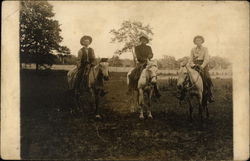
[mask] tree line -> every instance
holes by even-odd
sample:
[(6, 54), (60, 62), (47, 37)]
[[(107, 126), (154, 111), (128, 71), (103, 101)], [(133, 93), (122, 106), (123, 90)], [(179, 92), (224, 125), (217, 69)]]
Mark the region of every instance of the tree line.
[[(157, 60), (158, 68), (161, 69), (166, 69), (175, 70), (179, 69), (180, 65), (180, 63), (183, 59), (184, 58), (188, 58), (190, 57), (185, 57), (178, 59), (177, 59), (173, 56), (163, 55), (162, 58), (158, 59), (155, 60)], [(218, 69), (228, 69), (231, 65), (231, 64), (228, 60), (228, 59), (220, 57), (221, 56), (212, 56), (210, 59), (209, 64), (209, 66), (212, 70), (213, 68)], [(129, 59), (120, 59), (119, 56), (113, 56), (109, 61), (110, 66), (119, 67), (134, 67), (133, 60)]]
[[(20, 63), (29, 64), (36, 64), (36, 70), (40, 67), (45, 65), (50, 66), (53, 64), (70, 64), (68, 65), (76, 64), (77, 56), (72, 55), (70, 50), (67, 46), (60, 45), (63, 39), (60, 35), (61, 31), (59, 22), (53, 18), (55, 14), (53, 11), (53, 6), (46, 1), (21, 1), (20, 4)], [(139, 44), (139, 37), (142, 35), (147, 35), (151, 41), (154, 34), (150, 25), (146, 25), (139, 21), (135, 21), (125, 20), (118, 29), (110, 29), (111, 39), (111, 43), (117, 43), (121, 44), (122, 48), (115, 51), (113, 57), (109, 59), (110, 66), (121, 67), (131, 67), (135, 66), (136, 60), (134, 51), (134, 47)], [(177, 59), (173, 56), (163, 55), (162, 58), (158, 59), (158, 67), (161, 69), (178, 69), (180, 64), (181, 59)], [(226, 59), (222, 58), (218, 56), (215, 56), (210, 58), (210, 64), (209, 64), (211, 68), (216, 68), (218, 67), (224, 69), (228, 68), (230, 66), (230, 62)], [(127, 59), (120, 59), (119, 56), (124, 53), (131, 53), (133, 57), (133, 60)]]
[(21, 1), (20, 4), (20, 63), (32, 63), (36, 64), (36, 69), (46, 64), (50, 66), (55, 63), (56, 57), (52, 52), (58, 52), (64, 55), (70, 54), (70, 51), (68, 47), (60, 45), (63, 39), (60, 35), (61, 31), (59, 22), (53, 19), (55, 13), (53, 13), (53, 6), (46, 1)]

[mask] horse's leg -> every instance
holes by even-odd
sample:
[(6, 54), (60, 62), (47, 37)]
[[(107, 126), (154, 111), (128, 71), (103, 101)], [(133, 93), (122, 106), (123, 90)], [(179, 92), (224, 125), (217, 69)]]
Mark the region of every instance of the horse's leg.
[(95, 117), (99, 119), (101, 118), (101, 115), (99, 113), (99, 92), (101, 92), (97, 90), (96, 92), (95, 90), (95, 96), (94, 94), (95, 100), (94, 98), (95, 104)]
[(207, 105), (205, 105), (206, 113), (206, 118), (209, 118), (209, 113)]
[(131, 93), (131, 95), (129, 99), (130, 109), (130, 110), (132, 113), (135, 112), (135, 97), (134, 99), (135, 95), (135, 91), (133, 90)]
[(76, 106), (75, 110), (74, 110), (71, 112), (76, 114), (80, 112), (80, 105), (81, 107), (80, 102), (80, 95), (74, 94), (74, 102)]
[(190, 98), (187, 98), (189, 106), (189, 116), (191, 123), (193, 120), (193, 113), (192, 115), (193, 111), (193, 108)]
[(203, 96), (202, 98), (202, 93), (200, 93), (198, 97), (199, 107), (199, 113), (201, 124), (203, 121), (203, 104), (202, 100)]
[(143, 111), (144, 99), (143, 93), (144, 94), (142, 89), (140, 87), (139, 92), (139, 97), (138, 101), (140, 112), (139, 118), (142, 119), (144, 119)]
[(207, 103), (207, 98), (208, 97), (204, 98), (203, 102), (203, 106), (206, 112), (206, 118), (209, 118), (209, 113)]
[(99, 96), (98, 98), (99, 91), (95, 90), (91, 88), (90, 90), (91, 96), (91, 106), (93, 110), (94, 108), (94, 113), (96, 118), (101, 118), (100, 114), (99, 116), (99, 111), (98, 104), (99, 100), (98, 102)]
[(151, 111), (152, 100), (152, 96), (154, 91), (155, 90), (151, 89), (150, 90), (148, 93), (148, 111), (147, 109), (148, 114), (148, 118), (152, 119), (153, 117)]
[(133, 91), (135, 92), (134, 103), (135, 109), (135, 113), (139, 108), (139, 91), (137, 90)]

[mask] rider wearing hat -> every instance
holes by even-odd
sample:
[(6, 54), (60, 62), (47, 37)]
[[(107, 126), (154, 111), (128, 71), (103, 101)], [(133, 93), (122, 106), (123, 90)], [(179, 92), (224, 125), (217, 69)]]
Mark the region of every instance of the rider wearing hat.
[[(153, 55), (153, 53), (151, 47), (145, 44), (149, 43), (149, 38), (145, 35), (144, 35), (139, 38), (141, 44), (135, 47), (135, 54), (138, 62), (137, 63), (135, 68), (131, 73), (129, 77), (130, 79), (129, 87), (129, 91), (130, 93), (131, 89), (136, 89), (137, 87), (138, 81), (140, 77), (142, 70), (146, 67), (147, 63), (147, 61), (152, 59)], [(157, 85), (155, 85), (155, 94), (158, 98), (161, 96), (157, 87)]]
[(189, 63), (191, 67), (195, 69), (200, 73), (204, 83), (204, 87), (207, 89), (209, 98), (208, 99), (209, 103), (214, 102), (214, 98), (212, 93), (212, 89), (211, 89), (213, 85), (209, 72), (208, 66), (209, 60), (208, 50), (207, 48), (202, 46), (202, 45), (204, 42), (205, 41), (203, 37), (198, 35), (199, 36), (195, 36), (193, 40), (194, 44), (197, 45), (197, 46), (192, 49), (191, 52)]
[[(88, 46), (92, 43), (92, 37), (84, 35), (80, 40), (80, 45), (81, 43), (82, 47), (78, 52), (77, 63), (77, 67), (78, 71), (76, 76), (76, 80), (74, 86), (74, 87), (76, 94), (79, 94), (81, 82), (84, 81), (84, 85), (88, 90), (88, 77), (91, 67), (95, 66), (96, 61), (95, 58), (95, 54), (93, 49)], [(101, 95), (105, 95), (106, 94), (103, 90)]]

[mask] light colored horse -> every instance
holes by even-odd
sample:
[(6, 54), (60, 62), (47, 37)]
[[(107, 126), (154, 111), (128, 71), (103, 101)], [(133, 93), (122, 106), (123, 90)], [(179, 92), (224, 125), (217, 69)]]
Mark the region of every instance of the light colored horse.
[(199, 73), (195, 70), (191, 68), (191, 67), (187, 61), (183, 61), (185, 62), (182, 62), (179, 70), (178, 73), (177, 87), (179, 90), (183, 90), (187, 93), (186, 94), (185, 100), (188, 102), (189, 106), (189, 115), (191, 122), (193, 118), (192, 115), (193, 110), (192, 99), (194, 95), (196, 99), (197, 99), (199, 108), (199, 114), (201, 122), (203, 119), (203, 111), (205, 108), (206, 112), (208, 118), (209, 116), (207, 105), (207, 97), (204, 96), (203, 82), (201, 77)]
[[(152, 98), (154, 90), (154, 84), (158, 83), (157, 82), (157, 72), (158, 70), (156, 61), (148, 61), (146, 67), (142, 72), (138, 82), (137, 90), (133, 90), (131, 94), (130, 100), (130, 104), (131, 112), (134, 112), (137, 108), (138, 107), (140, 111), (139, 119), (144, 119), (144, 118), (143, 110), (145, 106), (148, 115), (148, 118), (153, 118), (151, 111)], [(127, 84), (129, 84), (129, 77), (132, 71), (132, 70), (128, 72), (127, 77)], [(145, 103), (146, 99), (147, 101), (147, 106)], [(146, 97), (145, 99), (144, 95), (145, 93)]]
[[(91, 95), (91, 105), (95, 110), (95, 114), (96, 118), (101, 118), (100, 114), (99, 113), (99, 101), (102, 83), (103, 79), (105, 80), (109, 80), (109, 70), (108, 66), (109, 66), (108, 62), (101, 62), (97, 64), (97, 65), (90, 69), (89, 76), (88, 86), (90, 90), (89, 91)], [(76, 78), (77, 68), (75, 67), (67, 73), (67, 76), (69, 88), (71, 90), (73, 89)], [(80, 96), (81, 95), (75, 95), (75, 99), (76, 103), (78, 109), (81, 109)]]

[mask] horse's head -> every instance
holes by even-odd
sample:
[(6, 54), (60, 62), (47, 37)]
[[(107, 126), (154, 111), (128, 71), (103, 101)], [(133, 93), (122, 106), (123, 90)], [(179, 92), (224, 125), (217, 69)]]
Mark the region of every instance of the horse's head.
[(184, 59), (182, 60), (181, 60), (180, 64), (180, 68), (178, 72), (177, 88), (180, 89), (182, 89), (187, 86), (188, 81), (189, 77), (188, 69), (187, 69), (189, 66), (188, 59)]
[(155, 61), (148, 61), (147, 63), (146, 70), (148, 74), (148, 77), (150, 81), (150, 83), (154, 84), (157, 83), (157, 70), (158, 72), (157, 62)]
[(189, 77), (187, 69), (185, 66), (181, 66), (178, 72), (177, 87), (179, 89), (183, 89), (187, 84)]
[(99, 68), (101, 73), (103, 76), (104, 80), (109, 80), (109, 63), (106, 61), (101, 61), (99, 64)]

